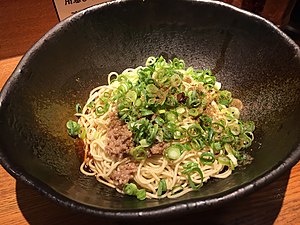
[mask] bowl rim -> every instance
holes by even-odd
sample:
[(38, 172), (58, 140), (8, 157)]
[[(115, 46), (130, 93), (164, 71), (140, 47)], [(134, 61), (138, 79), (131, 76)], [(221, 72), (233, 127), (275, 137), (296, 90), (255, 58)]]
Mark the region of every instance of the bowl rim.
[[(203, 200), (195, 198), (195, 199), (184, 200), (160, 206), (149, 207), (144, 209), (128, 209), (124, 210), (99, 208), (75, 201), (57, 192), (49, 186), (24, 171), (16, 165), (14, 165), (4, 153), (0, 145), (0, 163), (7, 172), (16, 179), (21, 181), (37, 189), (42, 195), (46, 196), (60, 205), (86, 213), (112, 219), (135, 219), (155, 218), (174, 216), (180, 212), (180, 215), (196, 210), (202, 211), (216, 206), (220, 206), (228, 202), (242, 197), (251, 193), (265, 185), (269, 184), (285, 172), (293, 167), (300, 160), (300, 142), (286, 157), (283, 161), (278, 162), (275, 166), (251, 181), (245, 183), (238, 187), (230, 189), (224, 193), (214, 195), (207, 199)], [(71, 16), (60, 22), (52, 28), (39, 39), (24, 55), (0, 92), (0, 108), (3, 101), (10, 92), (9, 87), (17, 81), (21, 70), (31, 57), (39, 48), (42, 44), (58, 32), (65, 26), (73, 22), (78, 20), (87, 13), (102, 9), (111, 5), (118, 5), (119, 3), (130, 2), (140, 0), (116, 0), (95, 5), (81, 11)], [(187, 2), (198, 2), (226, 8), (236, 13), (242, 14), (259, 22), (271, 28), (278, 34), (290, 45), (297, 51), (300, 58), (300, 50), (299, 46), (274, 24), (267, 20), (255, 14), (225, 3), (217, 1), (203, 0), (183, 0)]]

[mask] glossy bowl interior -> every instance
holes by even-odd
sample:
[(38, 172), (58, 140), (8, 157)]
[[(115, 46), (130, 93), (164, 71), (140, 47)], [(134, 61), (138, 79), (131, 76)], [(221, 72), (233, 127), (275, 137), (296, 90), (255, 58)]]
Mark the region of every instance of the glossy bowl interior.
[[(174, 215), (194, 210), (202, 210), (234, 199), (252, 191), (273, 180), (296, 163), (300, 156), (300, 94), (300, 50), (287, 36), (266, 20), (222, 3), (205, 1), (159, 0), (131, 0), (104, 4), (87, 9), (58, 24), (33, 46), (23, 58), (2, 91), (0, 97), (0, 148), (1, 164), (13, 176), (26, 182), (56, 201), (72, 208), (111, 218), (129, 218)], [(256, 124), (255, 141), (250, 150), (254, 160), (252, 164), (236, 170), (229, 178), (209, 181), (200, 191), (190, 193), (177, 199), (150, 200), (140, 201), (134, 198), (120, 195), (113, 190), (100, 184), (92, 177), (86, 177), (79, 172), (80, 161), (76, 153), (74, 140), (67, 135), (65, 124), (67, 120), (74, 119), (75, 104), (85, 102), (91, 89), (106, 82), (108, 72), (113, 71), (120, 72), (126, 68), (142, 65), (148, 57), (162, 55), (168, 58), (178, 57), (184, 59), (187, 65), (199, 68), (211, 68), (223, 86), (244, 102), (243, 118), (254, 120)]]

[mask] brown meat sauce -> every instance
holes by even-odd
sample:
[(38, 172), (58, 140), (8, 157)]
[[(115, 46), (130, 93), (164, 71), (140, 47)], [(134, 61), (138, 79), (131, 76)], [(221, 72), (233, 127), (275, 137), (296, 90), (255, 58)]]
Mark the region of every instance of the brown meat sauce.
[(161, 143), (157, 143), (153, 145), (150, 149), (151, 154), (155, 155), (159, 154), (163, 154), (164, 150), (170, 146), (170, 144), (165, 142), (159, 142)]
[(133, 162), (130, 162), (124, 165), (119, 165), (116, 170), (115, 170), (111, 173), (110, 177), (114, 182), (115, 185), (121, 187), (119, 186), (123, 186), (127, 183), (133, 178), (134, 174), (137, 170), (138, 168), (137, 164)]
[(105, 146), (105, 151), (111, 156), (115, 158), (122, 158), (129, 153), (130, 149), (134, 147), (133, 143), (132, 134), (132, 133), (128, 128), (124, 121), (120, 120), (116, 112), (112, 112), (110, 115), (110, 122), (107, 133), (108, 142), (106, 148)]

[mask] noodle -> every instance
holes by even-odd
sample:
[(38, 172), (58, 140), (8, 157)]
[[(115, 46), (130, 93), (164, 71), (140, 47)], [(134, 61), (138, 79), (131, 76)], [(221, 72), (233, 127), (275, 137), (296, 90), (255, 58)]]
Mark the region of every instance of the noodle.
[[(162, 58), (149, 57), (145, 67), (130, 68), (125, 70), (120, 74), (112, 71), (108, 76), (108, 84), (94, 88), (90, 93), (85, 105), (75, 115), (79, 118), (77, 122), (68, 121), (67, 126), (70, 136), (77, 136), (83, 140), (85, 145), (85, 156), (79, 170), (86, 176), (95, 176), (98, 181), (112, 188), (123, 194), (136, 195), (139, 199), (150, 198), (176, 198), (198, 189), (211, 178), (219, 178), (223, 179), (229, 176), (238, 165), (248, 157), (244, 149), (250, 146), (253, 139), (254, 122), (248, 121), (240, 121), (239, 116), (241, 108), (231, 105), (233, 99), (230, 92), (220, 90), (221, 84), (217, 82), (209, 70), (195, 70), (190, 67), (186, 69), (183, 60), (174, 59), (168, 63)], [(112, 137), (114, 128), (112, 123), (120, 124), (120, 129), (127, 129), (130, 135), (123, 140), (131, 141), (127, 151), (119, 153), (109, 151), (109, 146), (114, 145)], [(117, 119), (111, 116), (115, 113), (118, 115)]]

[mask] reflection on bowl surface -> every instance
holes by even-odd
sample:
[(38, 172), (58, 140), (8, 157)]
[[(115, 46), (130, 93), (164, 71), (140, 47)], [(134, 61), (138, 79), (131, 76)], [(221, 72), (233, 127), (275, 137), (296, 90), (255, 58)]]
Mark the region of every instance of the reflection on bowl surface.
[[(222, 3), (202, 1), (158, 0), (134, 0), (109, 3), (90, 8), (60, 23), (35, 44), (24, 57), (3, 89), (0, 98), (0, 148), (1, 164), (14, 176), (32, 185), (59, 203), (79, 210), (109, 217), (128, 218), (173, 215), (193, 210), (202, 210), (208, 207), (217, 205), (248, 193), (277, 177), (296, 163), (300, 156), (299, 142), (300, 138), (300, 75), (300, 50), (295, 44), (274, 26), (260, 18)], [(255, 132), (256, 139), (251, 149), (254, 160), (252, 164), (237, 170), (227, 179), (209, 182), (197, 192), (193, 192), (176, 199), (150, 200), (141, 201), (117, 193), (111, 189), (100, 184), (93, 178), (82, 175), (79, 171), (80, 161), (76, 153), (74, 140), (68, 136), (65, 127), (66, 120), (73, 119), (74, 106), (77, 102), (84, 103), (91, 89), (105, 83), (109, 72), (114, 71), (120, 72), (126, 68), (141, 65), (149, 55), (163, 55), (170, 58), (176, 57), (184, 59), (186, 64), (198, 68), (212, 68), (218, 80), (229, 90), (243, 101), (245, 106), (243, 118), (254, 120), (257, 128)]]

